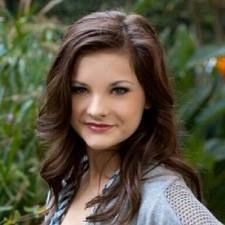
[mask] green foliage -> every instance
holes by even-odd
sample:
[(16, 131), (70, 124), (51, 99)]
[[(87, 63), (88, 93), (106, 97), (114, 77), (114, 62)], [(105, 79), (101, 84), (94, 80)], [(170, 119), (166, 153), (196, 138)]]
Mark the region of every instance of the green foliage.
[[(84, 0), (80, 1), (68, 0), (54, 0), (48, 1), (44, 0), (40, 0), (38, 1), (33, 1), (32, 4), (32, 8), (31, 6), (33, 12), (38, 12), (50, 7), (46, 7), (47, 5), (49, 6), (53, 6), (50, 11), (49, 9), (45, 14), (49, 17), (53, 17), (62, 22), (66, 24), (70, 24), (75, 20), (88, 13), (100, 10), (119, 9), (125, 9), (125, 11), (127, 11), (131, 10), (136, 1), (137, 0), (106, 0), (108, 1), (102, 0)], [(7, 0), (7, 4), (6, 4), (11, 12), (15, 15), (18, 13), (17, 8), (18, 10), (19, 1), (9, 0)]]
[(165, 28), (169, 30), (171, 39), (173, 41), (175, 31), (180, 24), (183, 24), (189, 28), (196, 35), (197, 39), (197, 44), (200, 45), (211, 42), (213, 40), (220, 41), (224, 40), (225, 36), (224, 23), (224, 0), (219, 1), (197, 0), (192, 0), (188, 1), (182, 0), (138, 0), (134, 6), (134, 10), (139, 13), (149, 18), (152, 23), (157, 29), (159, 31), (163, 31)]
[[(39, 160), (40, 156), (39, 145), (35, 133), (35, 124), (39, 99), (43, 90), (42, 80), (44, 80), (48, 67), (52, 60), (57, 44), (56, 40), (58, 40), (63, 28), (48, 21), (42, 25), (38, 21), (32, 20), (28, 17), (22, 16), (16, 19), (10, 16), (7, 11), (1, 11), (2, 15), (0, 23), (0, 104), (1, 111), (0, 118), (0, 196), (0, 224), (25, 224), (21, 221), (31, 220), (41, 214), (43, 203), (45, 186), (42, 182), (39, 176), (37, 176), (40, 164)], [(32, 224), (38, 223), (34, 220)]]
[[(187, 160), (200, 172), (203, 183), (205, 197), (208, 206), (222, 222), (225, 218), (222, 210), (225, 205), (223, 200), (225, 195), (224, 185), (225, 167), (224, 165), (225, 159), (225, 81), (223, 75), (216, 68), (216, 61), (219, 56), (225, 55), (224, 45), (211, 45), (200, 48), (197, 47), (194, 36), (184, 25), (178, 27), (174, 37), (174, 44), (168, 47), (167, 56), (171, 73), (175, 77), (174, 82), (176, 89), (177, 106), (176, 107), (178, 117), (184, 128), (185, 132), (185, 137), (183, 137), (184, 154)], [(163, 36), (162, 40), (167, 43), (167, 39)]]

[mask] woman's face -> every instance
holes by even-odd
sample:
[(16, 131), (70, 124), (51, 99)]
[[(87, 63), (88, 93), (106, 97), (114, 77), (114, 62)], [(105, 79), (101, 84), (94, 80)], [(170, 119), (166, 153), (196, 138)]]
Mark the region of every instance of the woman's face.
[(74, 129), (85, 142), (88, 148), (95, 150), (109, 150), (116, 147), (120, 143), (132, 135), (139, 126), (146, 103), (144, 92), (130, 64), (129, 57), (125, 52), (109, 51), (102, 51), (85, 55), (79, 59), (74, 70), (74, 74), (72, 78), (72, 109), (71, 124)]

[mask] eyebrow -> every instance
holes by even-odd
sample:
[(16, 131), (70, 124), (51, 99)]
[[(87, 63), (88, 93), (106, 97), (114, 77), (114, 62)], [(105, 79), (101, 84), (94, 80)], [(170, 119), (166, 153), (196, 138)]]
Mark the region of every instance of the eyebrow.
[[(110, 86), (115, 86), (121, 83), (128, 83), (132, 85), (136, 85), (132, 82), (127, 80), (119, 80), (117, 81), (116, 81), (110, 84)], [(89, 86), (85, 83), (80, 81), (74, 80), (72, 80), (72, 84), (76, 84), (84, 86)]]
[(88, 85), (84, 83), (79, 81), (73, 80), (72, 79), (72, 84), (77, 84), (85, 86)]

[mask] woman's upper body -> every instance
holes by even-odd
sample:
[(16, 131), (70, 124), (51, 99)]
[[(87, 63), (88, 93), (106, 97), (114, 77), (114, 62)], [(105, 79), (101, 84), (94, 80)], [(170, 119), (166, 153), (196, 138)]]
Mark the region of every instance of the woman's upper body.
[[(141, 194), (141, 204), (133, 219), (127, 225), (222, 225), (203, 204), (199, 202), (191, 191), (187, 186), (181, 175), (161, 165), (156, 167), (145, 174), (140, 190)], [(73, 195), (71, 191), (73, 189), (73, 185), (66, 183), (64, 179), (64, 188), (60, 195), (61, 201), (59, 201), (58, 206), (55, 212), (51, 217), (50, 224), (53, 225), (93, 225), (91, 224), (100, 225), (108, 225), (107, 222), (92, 223), (92, 222), (85, 221), (84, 212), (79, 212), (79, 208), (71, 207), (71, 199)], [(120, 178), (118, 169), (108, 181), (104, 188), (103, 193), (107, 192)], [(86, 217), (87, 215), (95, 212), (96, 207), (86, 210)], [(72, 209), (74, 215), (68, 216), (68, 208)], [(76, 216), (80, 216), (81, 223), (76, 220)], [(126, 207), (119, 212), (126, 213)]]
[[(117, 225), (134, 224), (197, 224), (196, 214), (202, 219), (204, 224), (219, 224), (211, 215), (193, 196), (180, 177), (182, 176), (190, 187), (200, 196), (200, 186), (198, 177), (192, 169), (182, 160), (174, 111), (175, 107), (172, 89), (165, 65), (162, 49), (155, 30), (143, 16), (133, 14), (129, 15), (119, 11), (94, 12), (82, 18), (70, 26), (63, 40), (58, 53), (48, 75), (44, 102), (39, 113), (37, 130), (40, 137), (49, 147), (49, 152), (43, 164), (41, 175), (47, 182), (54, 196), (53, 208), (57, 209), (54, 215), (49, 214), (50, 218), (44, 223), (53, 225), (62, 223), (62, 225), (79, 224), (86, 217), (90, 224), (109, 224), (113, 223)], [(149, 172), (150, 179), (143, 181), (143, 174), (153, 162), (167, 166), (171, 171), (165, 170), (161, 166)], [(118, 175), (110, 179), (111, 185), (107, 182), (110, 176), (119, 169)], [(83, 158), (88, 158), (88, 170), (83, 162)], [(178, 175), (171, 174), (172, 170), (177, 171)], [(68, 180), (61, 182), (70, 173)], [(93, 213), (87, 217), (90, 213), (90, 207)], [(190, 217), (194, 222), (189, 223)]]

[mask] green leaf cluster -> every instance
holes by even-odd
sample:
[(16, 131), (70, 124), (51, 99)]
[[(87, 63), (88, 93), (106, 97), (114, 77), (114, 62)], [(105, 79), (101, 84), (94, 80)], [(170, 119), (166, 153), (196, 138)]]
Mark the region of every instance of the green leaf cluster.
[(224, 186), (225, 182), (225, 91), (225, 75), (217, 67), (217, 62), (218, 58), (225, 55), (225, 43), (217, 43), (206, 45), (199, 47), (196, 43), (196, 36), (186, 26), (182, 24), (177, 29), (173, 36), (174, 40), (171, 46), (167, 46), (166, 44), (171, 36), (164, 33), (165, 31), (161, 33), (163, 42), (167, 49), (166, 59), (167, 59), (171, 77), (174, 86), (176, 98), (176, 109), (178, 124), (181, 130), (180, 141), (183, 148), (183, 153), (187, 161), (199, 171), (202, 179), (204, 195), (208, 207), (221, 221), (225, 221), (223, 210), (225, 206), (224, 202), (225, 192)]
[(35, 129), (39, 102), (44, 89), (44, 82), (48, 68), (51, 63), (58, 45), (59, 39), (62, 35), (64, 27), (54, 23), (49, 20), (41, 21), (45, 18), (35, 18), (28, 15), (21, 15), (18, 17), (14, 17), (6, 10), (1, 10), (0, 25), (0, 150), (0, 224), (40, 224), (38, 217), (42, 215), (46, 188), (39, 176), (40, 162), (40, 158), (43, 153), (40, 150), (40, 146), (35, 133)]

